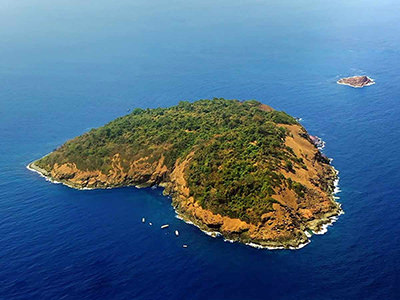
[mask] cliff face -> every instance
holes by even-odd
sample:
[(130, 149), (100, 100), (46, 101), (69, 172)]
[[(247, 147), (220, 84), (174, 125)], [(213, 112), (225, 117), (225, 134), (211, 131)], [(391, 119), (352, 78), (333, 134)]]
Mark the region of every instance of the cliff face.
[[(197, 166), (202, 162), (198, 157), (206, 146), (195, 146), (171, 164), (167, 162), (163, 152), (158, 150), (169, 148), (164, 143), (146, 156), (140, 156), (128, 161), (119, 152), (112, 155), (106, 169), (81, 169), (75, 161), (51, 160), (45, 159), (34, 162), (30, 166), (47, 176), (75, 188), (99, 188), (135, 185), (144, 186), (159, 185), (165, 187), (164, 192), (172, 196), (174, 206), (178, 214), (184, 219), (192, 222), (203, 230), (221, 233), (225, 238), (272, 247), (296, 247), (308, 241), (306, 231), (319, 231), (322, 225), (328, 223), (331, 217), (340, 213), (340, 207), (333, 199), (332, 195), (336, 173), (312, 142), (304, 128), (298, 123), (276, 125), (286, 132), (281, 147), (290, 153), (284, 157), (284, 161), (276, 160), (271, 177), (264, 177), (268, 180), (276, 180), (275, 184), (259, 185), (251, 178), (251, 174), (261, 174), (257, 168), (264, 167), (272, 158), (265, 161), (258, 159), (252, 160), (253, 169), (244, 174), (244, 183), (249, 181), (254, 190), (246, 191), (245, 205), (241, 204), (244, 210), (242, 214), (237, 213), (238, 204), (234, 201), (226, 203), (226, 197), (219, 194), (223, 186), (216, 184), (206, 189), (207, 197), (201, 199), (198, 195), (198, 187), (192, 183), (194, 174), (199, 169), (210, 174), (206, 177), (217, 178), (219, 172), (232, 172), (221, 163), (232, 157), (232, 149), (230, 145), (228, 151), (219, 147), (216, 152), (223, 160), (214, 159), (219, 163), (214, 170), (208, 156), (206, 165)], [(268, 198), (259, 200), (257, 196), (263, 192), (256, 187), (269, 188)], [(255, 155), (254, 148), (263, 142), (251, 139), (250, 155)], [(208, 185), (216, 180), (201, 181)], [(270, 111), (269, 107), (263, 105), (263, 109), (268, 108), (266, 114)], [(232, 185), (226, 188), (227, 192), (236, 181), (232, 181)], [(217, 197), (215, 203), (208, 200)], [(228, 196), (228, 201), (236, 195)], [(292, 163), (288, 157), (294, 159)], [(262, 204), (266, 207), (261, 209)]]

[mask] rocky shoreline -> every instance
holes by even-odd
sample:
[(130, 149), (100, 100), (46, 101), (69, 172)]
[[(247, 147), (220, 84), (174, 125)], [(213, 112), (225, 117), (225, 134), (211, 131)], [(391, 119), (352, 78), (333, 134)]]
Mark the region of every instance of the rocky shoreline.
[(172, 203), (178, 218), (187, 223), (195, 226), (208, 235), (214, 237), (221, 237), (227, 242), (240, 242), (244, 244), (255, 248), (272, 250), (287, 249), (293, 250), (302, 248), (312, 241), (310, 239), (313, 234), (320, 235), (327, 232), (327, 227), (333, 224), (343, 212), (339, 203), (334, 201), (334, 197), (338, 182), (338, 172), (332, 167), (334, 171), (334, 175), (328, 178), (328, 184), (331, 195), (332, 202), (336, 204), (336, 208), (324, 214), (319, 216), (319, 218), (302, 225), (299, 231), (300, 233), (293, 238), (285, 240), (267, 240), (250, 238), (247, 227), (229, 232), (221, 230), (221, 226), (216, 226), (212, 223), (208, 224), (197, 218), (195, 214), (189, 213), (185, 205), (187, 202), (175, 181), (155, 183), (156, 182), (147, 182), (123, 183), (93, 187), (79, 185), (67, 180), (52, 177), (51, 173), (36, 165), (35, 161), (27, 165), (27, 169), (37, 173), (52, 183), (60, 183), (69, 187), (80, 190), (107, 189), (128, 186), (133, 186), (137, 188), (149, 187), (155, 185), (164, 188), (163, 195), (172, 197)]
[(334, 201), (335, 194), (341, 190), (337, 189), (339, 180), (337, 175), (338, 171), (335, 170), (337, 176), (331, 179), (332, 199), (337, 205), (337, 209), (326, 214), (319, 219), (311, 223), (304, 226), (303, 233), (299, 238), (285, 241), (275, 241), (255, 240), (248, 237), (245, 233), (231, 233), (221, 232), (196, 219), (193, 215), (185, 213), (185, 211), (180, 208), (180, 202), (177, 202), (175, 197), (171, 193), (165, 192), (164, 195), (168, 196), (172, 196), (172, 204), (177, 214), (177, 218), (188, 224), (193, 225), (206, 234), (214, 238), (222, 237), (225, 242), (239, 242), (251, 247), (259, 249), (276, 250), (284, 250), (282, 249), (296, 250), (301, 249), (311, 242), (312, 235), (324, 235), (328, 230), (327, 228), (335, 223), (340, 215), (345, 214), (341, 207), (340, 203)]

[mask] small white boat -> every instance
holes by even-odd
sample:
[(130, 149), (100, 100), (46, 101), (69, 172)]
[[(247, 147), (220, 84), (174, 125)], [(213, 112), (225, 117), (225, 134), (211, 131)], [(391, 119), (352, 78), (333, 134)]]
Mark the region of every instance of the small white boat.
[(169, 226), (169, 224), (164, 224), (166, 225), (162, 225), (161, 228), (162, 229), (168, 228)]
[(142, 220), (142, 223), (145, 223), (145, 218), (143, 216)]
[(179, 231), (177, 230), (175, 230), (175, 235), (178, 236), (179, 236)]
[(184, 243), (183, 248), (187, 248), (189, 246), (185, 244)]
[(152, 226), (152, 223), (150, 221), (149, 225)]

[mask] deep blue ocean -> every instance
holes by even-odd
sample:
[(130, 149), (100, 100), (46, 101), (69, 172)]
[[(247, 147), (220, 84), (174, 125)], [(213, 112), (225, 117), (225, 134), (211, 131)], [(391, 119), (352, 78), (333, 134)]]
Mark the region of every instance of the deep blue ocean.
[[(400, 293), (400, 42), (400, 2), (396, 0), (313, 1), (309, 0), (183, 1), (154, 1), (0, 0), (0, 299), (283, 299), (400, 299)], [(67, 140), (125, 114), (131, 108), (166, 107), (182, 101), (214, 97), (255, 99), (303, 119), (302, 123), (310, 133), (322, 137), (327, 144), (324, 150), (340, 173), (340, 201), (345, 212), (325, 235), (313, 236), (310, 244), (299, 250), (261, 250), (211, 237), (176, 218), (169, 198), (162, 196), (162, 189), (121, 188), (110, 190), (77, 191), (58, 184), (52, 184), (25, 168), (28, 163), (50, 152)], [(373, 86), (357, 89), (336, 84), (338, 77), (366, 74), (377, 81)], [(142, 216), (154, 224), (150, 226), (141, 223)], [(160, 230), (160, 224), (169, 223), (169, 230)], [(172, 233), (179, 229), (179, 238)]]

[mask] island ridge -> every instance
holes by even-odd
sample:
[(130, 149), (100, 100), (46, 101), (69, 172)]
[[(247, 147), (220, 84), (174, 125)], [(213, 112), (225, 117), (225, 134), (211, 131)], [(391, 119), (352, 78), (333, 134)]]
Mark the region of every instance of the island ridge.
[(297, 248), (307, 243), (311, 234), (319, 231), (342, 211), (339, 205), (333, 198), (334, 184), (338, 174), (329, 161), (318, 149), (303, 126), (292, 117), (254, 100), (242, 101), (217, 98), (211, 100), (200, 100), (192, 103), (184, 101), (170, 108), (136, 109), (126, 116), (118, 118), (102, 127), (92, 130), (67, 142), (53, 152), (30, 164), (30, 168), (53, 180), (77, 189), (134, 186), (143, 187), (157, 185), (164, 187), (164, 193), (172, 196), (172, 203), (180, 217), (206, 231), (218, 232), (228, 239), (258, 246), (280, 248)]

